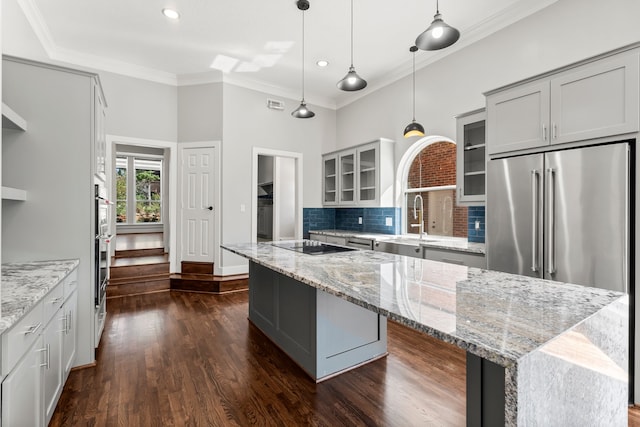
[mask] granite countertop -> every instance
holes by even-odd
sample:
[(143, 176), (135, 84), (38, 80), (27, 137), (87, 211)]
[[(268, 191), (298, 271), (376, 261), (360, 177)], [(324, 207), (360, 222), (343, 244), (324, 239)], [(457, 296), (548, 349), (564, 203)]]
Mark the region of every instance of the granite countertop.
[(371, 233), (343, 230), (309, 230), (311, 232), (323, 235), (328, 235), (340, 237), (356, 237), (375, 240), (376, 241), (384, 241), (413, 246), (421, 246), (429, 248), (450, 250), (470, 253), (485, 254), (485, 243), (469, 242), (467, 238), (429, 235), (425, 236), (421, 239), (412, 236)]
[(1, 301), (0, 334), (9, 329), (26, 314), (57, 284), (79, 265), (79, 259), (72, 260), (40, 261), (2, 264), (0, 297)]
[(328, 255), (307, 255), (273, 246), (269, 243), (248, 244), (224, 244), (223, 248), (294, 279), (342, 298), (446, 342), (450, 342), (467, 351), (506, 367), (513, 366), (520, 359), (610, 304), (627, 296), (617, 292), (556, 282), (379, 252), (361, 250)]

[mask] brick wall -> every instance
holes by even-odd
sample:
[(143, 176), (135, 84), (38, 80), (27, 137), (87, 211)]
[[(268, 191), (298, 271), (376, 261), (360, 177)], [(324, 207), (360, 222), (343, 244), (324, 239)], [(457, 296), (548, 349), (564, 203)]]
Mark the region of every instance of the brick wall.
[[(408, 188), (432, 187), (456, 184), (456, 145), (448, 142), (437, 142), (426, 147), (418, 154), (410, 166), (408, 178)], [(468, 227), (468, 217), (467, 208), (455, 205), (455, 192), (451, 189), (451, 196), (454, 203), (452, 211), (453, 227), (450, 235), (457, 237), (467, 237)], [(409, 195), (407, 202), (407, 224), (415, 223), (413, 216), (413, 195)], [(426, 222), (428, 217), (428, 193), (422, 193), (424, 200), (424, 209), (425, 231), (429, 233), (429, 228)], [(418, 229), (407, 226), (407, 233), (417, 233)]]

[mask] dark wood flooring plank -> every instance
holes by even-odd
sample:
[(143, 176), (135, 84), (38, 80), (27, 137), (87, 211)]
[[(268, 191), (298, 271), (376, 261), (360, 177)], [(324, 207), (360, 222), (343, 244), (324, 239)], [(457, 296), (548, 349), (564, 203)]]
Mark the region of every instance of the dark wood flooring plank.
[[(389, 323), (388, 346), (389, 356), (321, 383), (316, 384), (247, 320), (247, 293), (220, 295), (178, 292), (166, 292), (109, 300), (107, 323), (97, 357), (97, 366), (71, 372), (50, 426), (388, 426), (465, 426), (465, 355), (463, 351), (394, 323)], [(640, 410), (630, 409), (630, 425), (640, 426)]]

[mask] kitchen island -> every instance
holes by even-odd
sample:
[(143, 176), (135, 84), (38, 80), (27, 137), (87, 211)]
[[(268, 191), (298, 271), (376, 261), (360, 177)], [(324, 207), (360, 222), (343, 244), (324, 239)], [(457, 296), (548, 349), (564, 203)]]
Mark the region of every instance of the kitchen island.
[[(249, 259), (252, 265), (263, 267), (305, 286), (318, 290), (461, 348), (467, 352), (467, 425), (626, 425), (628, 392), (628, 296), (614, 292), (437, 262), (371, 251), (356, 251), (327, 255), (311, 256), (276, 247), (268, 243), (253, 244), (225, 244), (223, 248)], [(261, 286), (260, 281), (250, 277), (250, 290)]]

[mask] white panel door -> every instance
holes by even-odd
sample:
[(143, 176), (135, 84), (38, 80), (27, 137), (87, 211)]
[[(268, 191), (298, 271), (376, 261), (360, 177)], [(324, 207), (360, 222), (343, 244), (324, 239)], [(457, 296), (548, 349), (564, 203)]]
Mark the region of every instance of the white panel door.
[(215, 150), (212, 146), (204, 148), (187, 148), (183, 150), (181, 176), (182, 180), (181, 197), (181, 233), (182, 261), (209, 262), (214, 262), (213, 242), (214, 238), (214, 221), (216, 210), (214, 203), (214, 162)]

